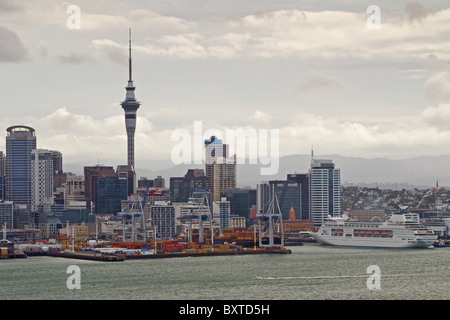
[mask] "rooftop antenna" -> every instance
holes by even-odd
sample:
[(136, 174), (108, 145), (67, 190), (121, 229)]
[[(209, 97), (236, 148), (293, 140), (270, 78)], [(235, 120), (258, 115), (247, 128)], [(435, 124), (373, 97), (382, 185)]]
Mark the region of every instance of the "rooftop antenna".
[(129, 28), (129, 82), (132, 82), (132, 66), (131, 49), (131, 28)]

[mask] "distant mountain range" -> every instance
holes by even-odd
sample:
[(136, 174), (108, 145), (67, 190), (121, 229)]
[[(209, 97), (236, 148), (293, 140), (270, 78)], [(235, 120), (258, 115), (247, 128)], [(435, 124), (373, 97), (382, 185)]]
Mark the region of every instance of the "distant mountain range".
[[(375, 158), (371, 159), (333, 155), (315, 156), (316, 159), (331, 159), (337, 168), (341, 169), (341, 181), (343, 185), (370, 186), (376, 186), (383, 188), (399, 189), (406, 188), (427, 188), (436, 186), (436, 182), (443, 187), (450, 186), (450, 155), (432, 156), (423, 156), (400, 160), (396, 160), (384, 158)], [(291, 155), (280, 158), (278, 174), (272, 175), (261, 175), (260, 168), (269, 166), (257, 164), (238, 164), (238, 179), (237, 183), (239, 187), (249, 186), (253, 188), (263, 181), (283, 179), (290, 173), (307, 173), (310, 167), (311, 155)], [(161, 176), (165, 179), (168, 187), (170, 177), (177, 177), (184, 176), (189, 168), (204, 168), (204, 165), (188, 165), (183, 164), (166, 169), (151, 171), (153, 170), (137, 168), (137, 178), (144, 177), (152, 179)], [(68, 164), (63, 166), (65, 171), (83, 174), (83, 165)]]

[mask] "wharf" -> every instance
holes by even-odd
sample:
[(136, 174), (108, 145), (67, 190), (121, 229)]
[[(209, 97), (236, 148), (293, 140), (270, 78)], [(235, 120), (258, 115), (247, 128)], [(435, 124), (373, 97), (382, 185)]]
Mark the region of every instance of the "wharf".
[(118, 261), (123, 261), (124, 257), (120, 255), (108, 254), (100, 254), (92, 252), (74, 252), (65, 251), (61, 252), (47, 252), (46, 256), (56, 257), (76, 259), (90, 260), (97, 261), (113, 262)]
[(13, 250), (15, 251), (10, 253), (4, 254), (0, 254), (0, 259), (18, 259), (27, 258), (27, 255), (24, 253), (18, 250)]
[(65, 258), (89, 260), (109, 262), (118, 261), (144, 259), (180, 258), (185, 257), (196, 257), (219, 256), (229, 256), (259, 254), (290, 254), (292, 250), (288, 249), (279, 250), (275, 249), (273, 250), (251, 250), (227, 251), (215, 252), (211, 251), (203, 252), (182, 252), (172, 253), (150, 254), (135, 254), (131, 255), (121, 254), (102, 254), (90, 252), (48, 252), (46, 256)]
[(170, 258), (193, 257), (221, 256), (249, 255), (254, 254), (290, 254), (292, 250), (288, 249), (282, 250), (250, 250), (228, 251), (221, 251), (213, 252), (215, 251), (199, 252), (184, 252), (170, 253), (156, 254), (134, 255), (126, 255), (124, 256), (126, 260), (139, 259), (153, 259)]
[(10, 254), (6, 256), (0, 256), (0, 259), (15, 259), (19, 258), (19, 259), (23, 258), (27, 258), (27, 255), (22, 253), (12, 253), (14, 254)]

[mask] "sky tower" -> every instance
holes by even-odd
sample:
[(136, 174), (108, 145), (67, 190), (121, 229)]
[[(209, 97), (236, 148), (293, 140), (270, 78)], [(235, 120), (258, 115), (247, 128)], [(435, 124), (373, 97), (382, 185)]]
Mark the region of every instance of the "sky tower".
[(124, 110), (125, 114), (125, 122), (127, 134), (127, 156), (128, 164), (134, 172), (135, 168), (134, 138), (136, 125), (136, 113), (141, 103), (137, 101), (135, 97), (135, 88), (133, 84), (132, 75), (132, 69), (131, 46), (131, 29), (129, 29), (129, 77), (128, 84), (126, 88), (126, 99), (120, 104)]

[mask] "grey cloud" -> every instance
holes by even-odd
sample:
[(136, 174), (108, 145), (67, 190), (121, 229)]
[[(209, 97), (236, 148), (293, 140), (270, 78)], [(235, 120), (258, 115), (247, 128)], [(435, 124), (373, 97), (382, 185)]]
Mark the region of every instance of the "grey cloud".
[(18, 1), (8, 0), (0, 0), (0, 14), (5, 13), (10, 13), (23, 11), (23, 7), (22, 6), (18, 4)]
[(48, 55), (48, 48), (44, 45), (39, 45), (36, 49), (36, 51), (39, 57), (42, 58), (46, 58)]
[(126, 65), (128, 60), (128, 48), (119, 44), (118, 43), (108, 39), (103, 39), (99, 40), (93, 40), (92, 42), (94, 46), (98, 47), (105, 57), (112, 61), (121, 65)]
[(90, 62), (93, 60), (88, 56), (84, 54), (72, 53), (65, 55), (60, 55), (58, 58), (61, 63), (66, 64), (78, 65), (83, 63)]
[(28, 54), (28, 50), (24, 46), (19, 37), (16, 33), (9, 29), (5, 27), (0, 27), (0, 44), (1, 42), (0, 51), (0, 62), (20, 62), (25, 60)]
[(121, 65), (126, 65), (128, 62), (128, 57), (127, 55), (128, 51), (123, 49), (124, 48), (109, 46), (111, 47), (106, 47), (104, 48), (106, 57), (112, 61)]
[(420, 20), (427, 16), (427, 15), (434, 12), (434, 10), (414, 1), (415, 2), (410, 2), (405, 5), (405, 14), (409, 21)]
[(440, 104), (443, 103), (450, 103), (450, 73), (445, 71), (443, 72), (439, 72), (435, 73), (428, 79), (426, 81), (424, 85), (424, 93), (427, 98), (434, 103)]
[(310, 71), (303, 76), (292, 89), (291, 92), (295, 92), (320, 91), (326, 89), (345, 89), (349, 86), (343, 81), (335, 77), (325, 74), (314, 71)]
[(443, 71), (446, 70), (450, 70), (450, 66), (446, 59), (444, 59), (440, 58), (433, 54), (429, 54), (426, 58), (425, 63), (426, 61), (426, 65), (430, 67), (433, 70), (439, 70)]

